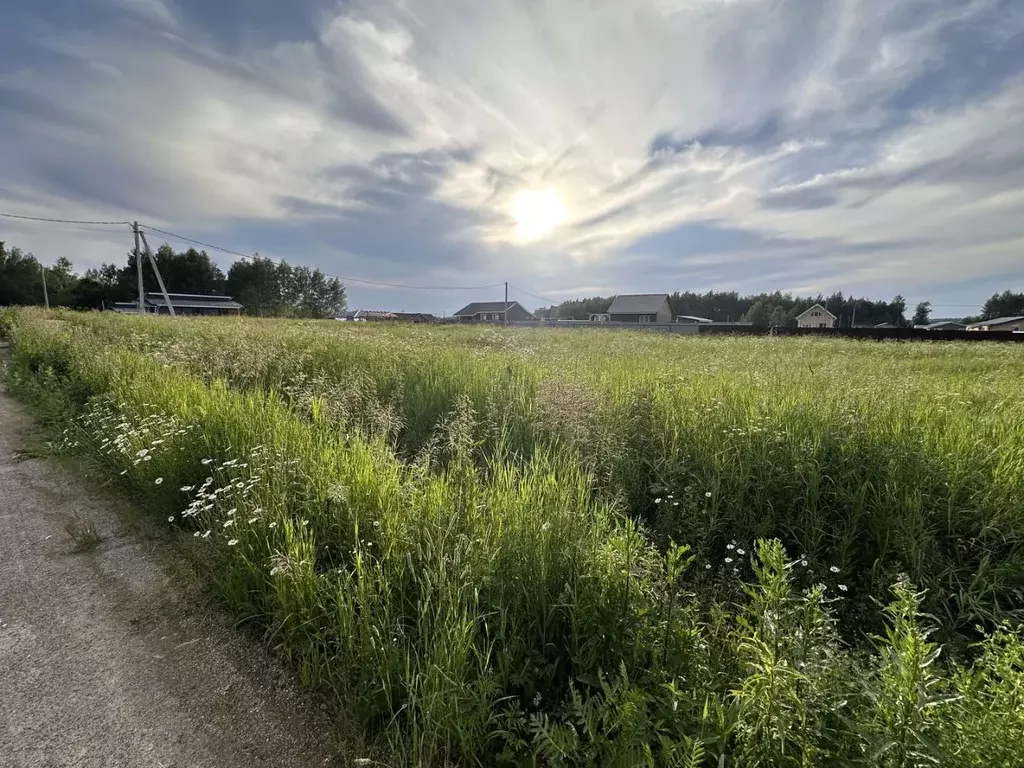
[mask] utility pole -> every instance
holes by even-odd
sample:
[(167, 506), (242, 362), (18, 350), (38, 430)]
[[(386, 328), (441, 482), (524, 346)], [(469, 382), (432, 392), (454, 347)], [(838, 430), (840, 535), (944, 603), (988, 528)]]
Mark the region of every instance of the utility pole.
[(145, 313), (144, 302), (143, 269), (142, 268), (142, 257), (140, 249), (140, 229), (136, 220), (133, 224), (133, 229), (135, 245), (135, 251), (137, 266), (138, 292), (138, 309), (140, 314)]
[(851, 328), (856, 326), (856, 304), (854, 304), (853, 307), (852, 311)]
[(44, 301), (46, 309), (49, 309), (50, 307), (46, 282), (45, 269), (41, 264), (42, 281), (44, 297)]
[(504, 284), (505, 293), (504, 304), (504, 310), (503, 315), (504, 321), (503, 323), (506, 328), (508, 324), (508, 284), (507, 280)]
[(170, 315), (175, 317), (175, 312), (164, 283), (155, 258), (149, 246), (144, 233), (140, 233), (142, 238), (142, 242), (145, 248), (146, 253), (150, 261), (154, 271), (161, 291), (164, 297), (167, 308)]

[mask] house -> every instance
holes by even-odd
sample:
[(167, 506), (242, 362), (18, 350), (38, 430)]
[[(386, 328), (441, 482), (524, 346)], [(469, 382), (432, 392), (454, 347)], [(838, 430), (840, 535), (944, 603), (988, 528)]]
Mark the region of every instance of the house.
[(672, 312), (668, 294), (639, 294), (635, 295), (619, 295), (615, 297), (607, 313), (610, 321), (615, 322), (643, 324), (659, 323), (669, 325), (672, 321)]
[[(239, 315), (244, 306), (228, 296), (169, 293), (170, 304), (176, 315), (201, 315), (206, 316)], [(149, 292), (144, 295), (143, 308), (144, 313), (169, 314), (167, 301), (162, 293)], [(138, 301), (131, 302), (118, 302), (114, 304), (114, 310), (121, 313), (138, 313)]]
[(336, 319), (354, 322), (396, 320), (395, 314), (391, 312), (378, 310), (356, 310), (348, 313)]
[(704, 324), (709, 324), (713, 322), (711, 319), (695, 316), (690, 316), (683, 315), (675, 317), (675, 322), (679, 324), (695, 325)]
[(429, 313), (418, 313), (396, 312), (392, 313), (397, 321), (408, 322), (416, 324), (421, 323), (432, 323), (437, 321), (437, 317)]
[(610, 322), (610, 315), (607, 313), (589, 313), (588, 318), (589, 322), (601, 323)]
[(1006, 316), (982, 321), (965, 326), (968, 331), (1010, 331), (1019, 332), (1024, 330), (1024, 316)]
[(957, 331), (966, 329), (966, 326), (962, 323), (951, 320), (943, 320), (923, 325), (915, 326), (917, 328), (935, 331), (940, 331), (953, 330)]
[(537, 318), (521, 306), (518, 301), (505, 302), (499, 301), (495, 302), (472, 302), (452, 315), (460, 322), (504, 322), (507, 318), (508, 322), (519, 321), (531, 321)]
[(819, 304), (815, 304), (797, 316), (797, 327), (802, 328), (835, 328), (838, 318)]

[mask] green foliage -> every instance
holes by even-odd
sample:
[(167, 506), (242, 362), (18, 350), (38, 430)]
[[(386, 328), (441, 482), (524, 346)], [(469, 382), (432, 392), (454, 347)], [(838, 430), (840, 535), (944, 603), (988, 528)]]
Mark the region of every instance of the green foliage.
[[(673, 316), (683, 315), (705, 317), (719, 322), (745, 320), (756, 325), (788, 326), (796, 325), (796, 316), (815, 304), (820, 304), (840, 318), (841, 325), (850, 325), (855, 317), (858, 325), (875, 325), (881, 323), (891, 323), (898, 326), (905, 325), (906, 302), (901, 295), (889, 302), (847, 298), (840, 291), (829, 296), (797, 297), (779, 292), (742, 296), (735, 292), (708, 292), (703, 294), (676, 291), (670, 295)], [(595, 297), (569, 300), (558, 305), (537, 310), (538, 317), (586, 320), (590, 314), (607, 312), (613, 297)]]
[(1019, 316), (1024, 316), (1024, 293), (1017, 293), (1007, 290), (1000, 294), (994, 294), (985, 302), (979, 319), (993, 319), (998, 317)]
[[(985, 345), (874, 345), (800, 339), (662, 339), (598, 333), (581, 349), (578, 334), (484, 329), (385, 329), (288, 322), (175, 320), (19, 310), (8, 315), (14, 350), (7, 376), (13, 393), (59, 417), (67, 449), (87, 452), (107, 476), (196, 544), (217, 595), (286, 659), (301, 679), (350, 709), (396, 765), (742, 766), (1022, 764), (1023, 642), (1009, 623), (1019, 609), (1021, 461), (1020, 363), (1010, 349)], [(895, 582), (893, 601), (879, 611), (874, 601)], [(896, 378), (881, 399), (877, 380)]]

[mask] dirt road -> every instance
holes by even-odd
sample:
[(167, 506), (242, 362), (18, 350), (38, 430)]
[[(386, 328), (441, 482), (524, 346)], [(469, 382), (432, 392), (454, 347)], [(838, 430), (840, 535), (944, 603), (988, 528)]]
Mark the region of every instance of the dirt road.
[[(31, 441), (32, 422), (19, 405), (0, 392), (0, 764), (6, 768), (67, 767), (85, 768), (314, 766), (335, 765), (326, 736), (333, 728), (258, 645), (236, 630), (207, 602), (175, 557), (175, 544), (115, 509), (115, 502), (101, 499), (83, 478), (51, 461), (17, 456)], [(94, 519), (103, 541), (95, 551), (76, 553), (64, 526), (75, 515)]]

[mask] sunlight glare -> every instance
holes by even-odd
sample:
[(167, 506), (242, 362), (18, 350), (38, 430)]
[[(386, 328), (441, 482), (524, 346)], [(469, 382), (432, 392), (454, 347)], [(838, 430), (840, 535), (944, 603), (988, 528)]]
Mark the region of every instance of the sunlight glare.
[(568, 211), (560, 195), (554, 189), (537, 189), (519, 191), (511, 201), (510, 212), (516, 223), (516, 237), (522, 242), (531, 242), (545, 237), (568, 219)]

